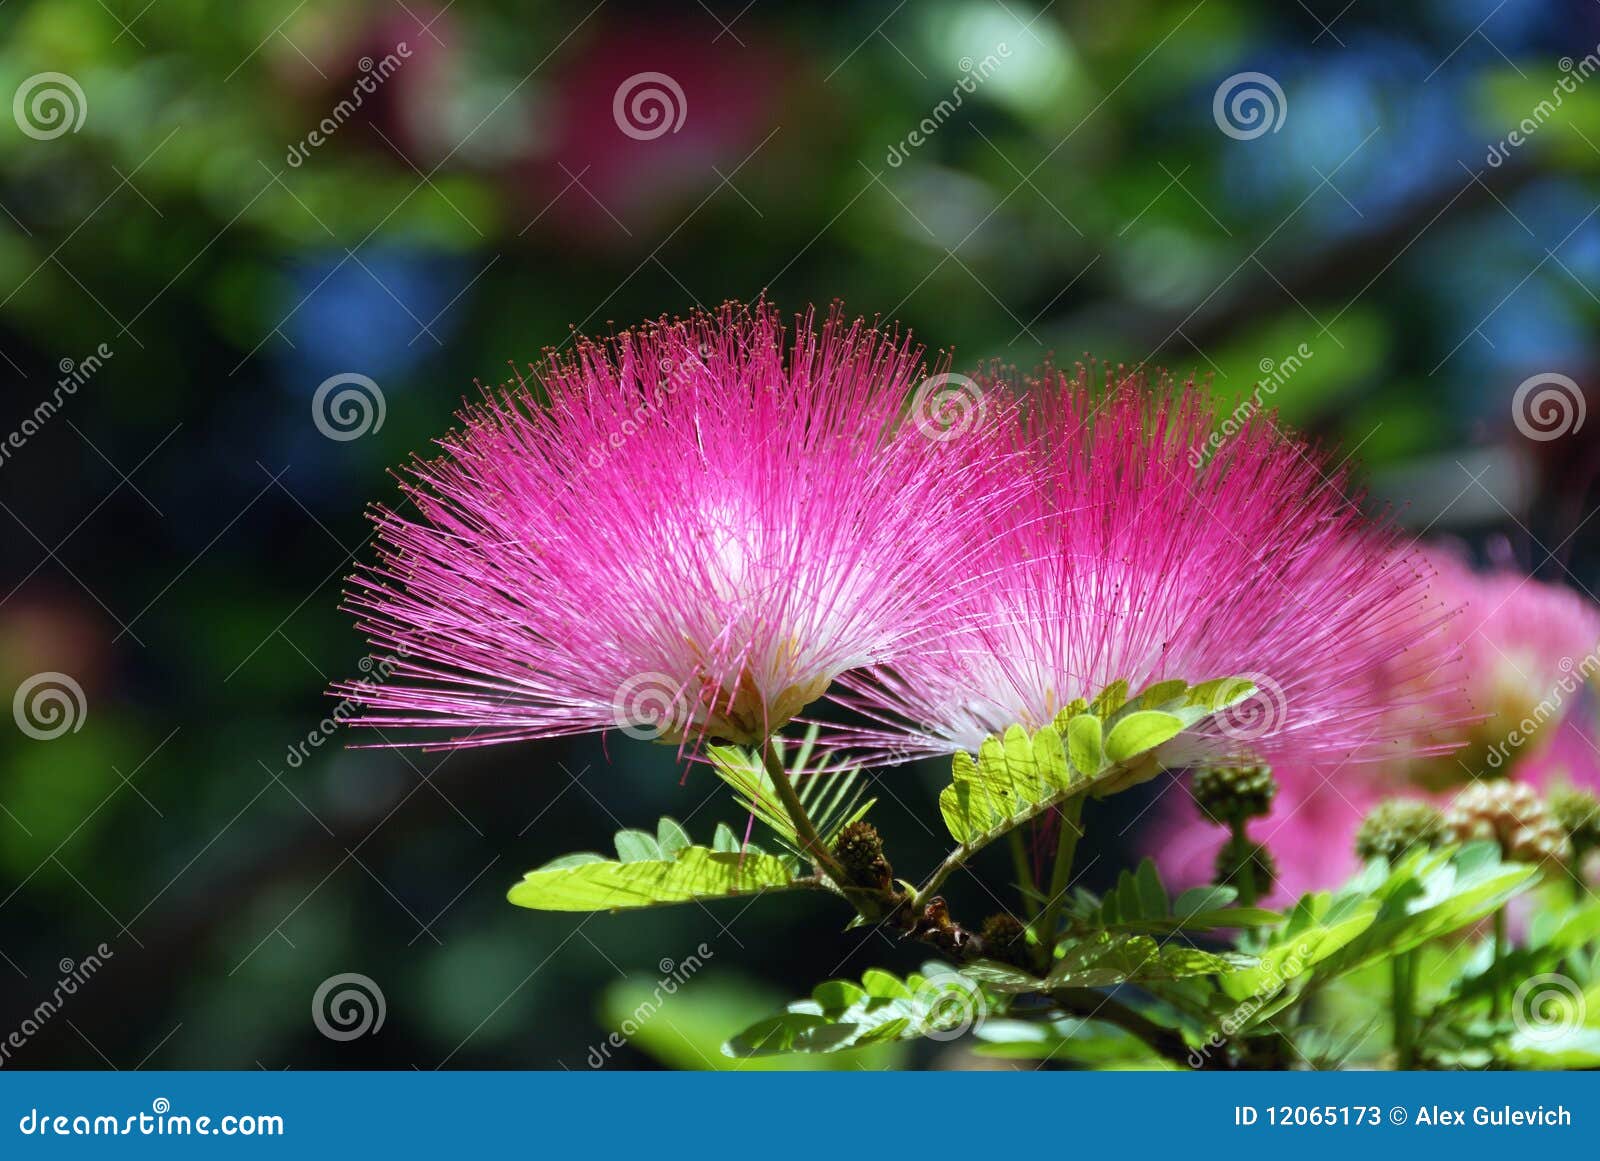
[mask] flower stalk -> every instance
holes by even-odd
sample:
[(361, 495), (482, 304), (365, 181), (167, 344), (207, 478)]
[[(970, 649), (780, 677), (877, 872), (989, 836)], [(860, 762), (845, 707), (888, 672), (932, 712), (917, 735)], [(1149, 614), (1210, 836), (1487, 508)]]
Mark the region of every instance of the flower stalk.
[(785, 812), (794, 826), (803, 849), (823, 873), (842, 889), (849, 886), (847, 873), (821, 839), (794, 788), (774, 743), (773, 737), (769, 736), (760, 746), (762, 761)]

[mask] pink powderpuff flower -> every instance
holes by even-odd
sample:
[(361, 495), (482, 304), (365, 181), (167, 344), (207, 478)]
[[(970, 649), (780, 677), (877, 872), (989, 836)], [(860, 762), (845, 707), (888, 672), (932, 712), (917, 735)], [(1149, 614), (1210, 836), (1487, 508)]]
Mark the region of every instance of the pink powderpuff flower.
[[(1591, 718), (1593, 695), (1585, 692), (1598, 664), (1594, 649), (1600, 638), (1600, 608), (1566, 587), (1537, 581), (1510, 567), (1475, 572), (1457, 551), (1433, 546), (1423, 551), (1438, 600), (1461, 611), (1447, 625), (1446, 640), (1465, 660), (1434, 714), (1414, 705), (1397, 711), (1399, 726), (1412, 734), (1411, 752), (1367, 767), (1329, 770), (1296, 761), (1273, 769), (1279, 788), (1269, 815), (1250, 824), (1252, 837), (1269, 845), (1280, 872), (1273, 900), (1288, 901), (1307, 891), (1334, 889), (1358, 869), (1354, 839), (1363, 817), (1387, 797), (1411, 797), (1445, 806), (1459, 786), (1479, 778), (1512, 777), (1546, 791), (1562, 783), (1600, 791), (1600, 748)], [(1169, 794), (1141, 842), (1172, 882), (1186, 886), (1207, 882), (1226, 832), (1201, 816), (1192, 801)], [(1404, 706), (1410, 691), (1398, 680), (1385, 696)], [(1385, 682), (1397, 676), (1382, 667), (1377, 672)]]
[(692, 745), (707, 737), (751, 745), (763, 741), (848, 670), (917, 650), (960, 578), (990, 509), (1004, 501), (1005, 448), (995, 436), (1005, 410), (978, 391), (947, 386), (948, 375), (923, 382), (916, 424), (907, 421), (906, 401), (922, 375), (921, 350), (906, 337), (831, 312), (819, 330), (808, 311), (790, 335), (765, 303), (649, 323), (601, 342), (581, 340), (566, 357), (551, 351), (533, 386), (515, 386), (461, 412), (463, 429), (441, 440), (442, 456), (410, 465), (403, 489), (418, 515), (377, 508), (378, 562), (355, 576), (346, 603), (376, 647), (395, 651), (389, 680), (347, 682), (334, 690), (363, 709), (355, 725), (448, 730), (443, 746), (468, 746), (620, 728), (632, 736)]
[(1082, 365), (1072, 374), (1049, 368), (1032, 379), (1014, 431), (1019, 449), (1038, 468), (1037, 483), (1000, 516), (993, 550), (971, 564), (981, 581), (962, 593), (942, 636), (916, 653), (846, 678), (851, 703), (887, 727), (862, 731), (855, 742), (884, 761), (931, 752), (976, 751), (983, 738), (1016, 724), (1036, 730), (1077, 697), (1090, 698), (1117, 680), (1135, 691), (1157, 681), (1247, 677), (1258, 686), (1253, 697), (1166, 744), (1158, 756), (1169, 768), (1208, 759), (1321, 762), (1374, 758), (1397, 746), (1390, 701), (1373, 675), (1381, 666), (1415, 687), (1407, 699), (1420, 707), (1438, 700), (1447, 659), (1435, 646), (1446, 614), (1426, 593), (1427, 577), (1390, 528), (1363, 516), (1345, 494), (1343, 473), (1253, 407), (1222, 415), (1192, 381), (1178, 386), (1164, 375), (1152, 386), (1141, 371), (1107, 370), (1102, 391)]
[(1462, 683), (1447, 717), (1468, 723), (1453, 727), (1418, 721), (1414, 727), (1422, 739), (1465, 742), (1455, 753), (1407, 763), (1393, 773), (1399, 778), (1431, 788), (1450, 787), (1474, 778), (1503, 776), (1525, 749), (1532, 755), (1561, 721), (1600, 668), (1600, 608), (1586, 597), (1562, 585), (1537, 581), (1516, 568), (1502, 566), (1476, 572), (1460, 553), (1443, 547), (1431, 550), (1427, 557), (1437, 576), (1434, 587), (1443, 601), (1464, 611), (1450, 631), (1463, 653)]

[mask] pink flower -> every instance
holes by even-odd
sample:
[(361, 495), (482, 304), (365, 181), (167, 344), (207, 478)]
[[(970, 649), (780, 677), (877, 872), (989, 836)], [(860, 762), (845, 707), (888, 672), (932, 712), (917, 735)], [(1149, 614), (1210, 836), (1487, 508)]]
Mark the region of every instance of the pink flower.
[(1465, 741), (1464, 747), (1453, 754), (1403, 765), (1395, 775), (1426, 786), (1442, 787), (1505, 773), (1519, 753), (1555, 732), (1551, 727), (1559, 723), (1600, 666), (1600, 610), (1585, 597), (1564, 586), (1540, 582), (1511, 567), (1477, 572), (1457, 553), (1443, 548), (1430, 551), (1429, 559), (1438, 576), (1434, 587), (1443, 601), (1464, 611), (1451, 630), (1463, 653), (1462, 686), (1447, 716), (1468, 721), (1466, 726), (1426, 729), (1421, 721), (1415, 725), (1429, 739)]
[[(981, 580), (962, 595), (941, 638), (915, 653), (846, 679), (856, 705), (885, 724), (860, 739), (878, 757), (977, 749), (983, 738), (1015, 724), (1039, 729), (1067, 704), (1123, 679), (1134, 692), (1156, 681), (1249, 677), (1259, 689), (1250, 700), (1168, 745), (1161, 757), (1175, 767), (1204, 756), (1330, 763), (1377, 757), (1398, 744), (1389, 691), (1397, 680), (1415, 685), (1406, 702), (1426, 707), (1439, 699), (1441, 607), (1426, 591), (1427, 577), (1416, 561), (1397, 549), (1397, 533), (1362, 516), (1345, 495), (1343, 478), (1320, 454), (1281, 432), (1260, 411), (1221, 416), (1191, 383), (1178, 387), (1164, 377), (1151, 389), (1142, 373), (1110, 372), (1103, 392), (1081, 366), (1074, 376), (1052, 370), (1031, 381), (1031, 400), (1016, 430), (1017, 443), (1038, 466), (1041, 481), (998, 518), (994, 549), (970, 566)], [(1378, 669), (1393, 671), (1388, 684), (1375, 680)]]
[[(1372, 766), (1328, 768), (1295, 760), (1273, 769), (1280, 788), (1269, 815), (1250, 824), (1251, 837), (1268, 845), (1279, 868), (1278, 902), (1308, 891), (1334, 889), (1358, 869), (1353, 843), (1362, 818), (1386, 797), (1411, 797), (1446, 805), (1457, 786), (1477, 778), (1509, 776), (1546, 790), (1561, 782), (1600, 790), (1600, 756), (1589, 711), (1572, 710), (1586, 699), (1584, 686), (1597, 664), (1593, 651), (1600, 636), (1600, 610), (1576, 593), (1505, 568), (1476, 573), (1456, 552), (1436, 547), (1425, 551), (1436, 599), (1461, 610), (1448, 624), (1447, 643), (1465, 657), (1442, 703), (1429, 711), (1417, 706), (1398, 711), (1398, 724), (1412, 735), (1409, 752)], [(1143, 844), (1173, 881), (1186, 886), (1208, 881), (1226, 832), (1200, 815), (1186, 795), (1167, 794)], [(1383, 681), (1396, 681), (1388, 695), (1401, 704), (1415, 692), (1391, 670), (1379, 669)]]
[(964, 393), (969, 431), (905, 424), (904, 401), (920, 375), (920, 347), (833, 311), (818, 332), (808, 312), (789, 338), (772, 308), (729, 306), (682, 321), (658, 321), (547, 360), (538, 376), (547, 404), (526, 386), (464, 410), (464, 429), (440, 441), (442, 457), (412, 464), (404, 490), (418, 515), (377, 510), (378, 563), (357, 576), (347, 604), (377, 647), (394, 651), (391, 680), (349, 681), (334, 691), (363, 707), (358, 725), (447, 730), (445, 745), (466, 746), (608, 729), (679, 743), (710, 737), (751, 744), (766, 739), (845, 671), (916, 650), (961, 577), (990, 511), (1005, 497), (989, 400)]

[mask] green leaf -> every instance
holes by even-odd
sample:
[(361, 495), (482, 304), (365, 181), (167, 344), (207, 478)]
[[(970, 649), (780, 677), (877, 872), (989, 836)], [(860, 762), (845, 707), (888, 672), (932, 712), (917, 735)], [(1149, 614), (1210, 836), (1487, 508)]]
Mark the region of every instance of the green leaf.
[[(951, 836), (957, 841), (956, 862), (1019, 825), (1041, 815), (1078, 793), (1108, 794), (1149, 777), (1160, 769), (1148, 755), (1159, 744), (1255, 692), (1253, 683), (1240, 678), (1224, 678), (1193, 687), (1180, 680), (1159, 681), (1129, 701), (1126, 681), (1112, 682), (1089, 703), (1079, 697), (1057, 714), (1052, 724), (1030, 734), (1019, 725), (983, 740), (976, 757), (962, 752), (953, 756), (952, 783), (940, 795), (940, 810)], [(1160, 709), (1146, 704), (1158, 700)]]
[(1113, 682), (1100, 692), (1090, 703), (1091, 710), (1099, 717), (1106, 718), (1120, 710), (1127, 702), (1129, 683), (1125, 680), (1118, 680)]
[(953, 1039), (981, 1020), (990, 1003), (978, 984), (966, 976), (936, 963), (903, 980), (878, 968), (867, 971), (859, 982), (836, 980), (817, 985), (810, 998), (791, 1003), (785, 1012), (758, 1022), (729, 1040), (722, 1052), (735, 1058), (789, 1053), (835, 1052), (884, 1042), (922, 1038)]
[(976, 1049), (978, 1055), (1007, 1059), (1068, 1062), (1099, 1069), (1137, 1068), (1141, 1070), (1155, 1070), (1176, 1068), (1133, 1034), (1115, 1026), (1090, 1019), (1070, 1017), (1048, 1022), (1039, 1022), (1010, 1019), (990, 1019), (974, 1030), (976, 1037), (984, 1043)]
[[(704, 899), (732, 897), (792, 886), (796, 875), (782, 858), (753, 851), (714, 851), (704, 847), (688, 846), (671, 858), (642, 858), (618, 861), (571, 855), (528, 873), (507, 893), (511, 903), (536, 910), (567, 911), (621, 910)], [(619, 841), (619, 848), (639, 849), (630, 841)]]
[(662, 817), (658, 823), (657, 842), (661, 858), (672, 859), (682, 850), (691, 845), (690, 837), (681, 825), (669, 817)]
[(1100, 772), (1104, 762), (1101, 719), (1092, 714), (1085, 713), (1074, 717), (1068, 722), (1066, 734), (1069, 760), (1075, 769), (1091, 777)]
[(1457, 850), (1417, 850), (1390, 869), (1376, 863), (1359, 875), (1342, 895), (1370, 899), (1378, 904), (1377, 916), (1360, 937), (1318, 966), (1319, 975), (1334, 976), (1402, 953), (1484, 919), (1537, 881), (1538, 867), (1501, 861), (1497, 843), (1477, 842)]
[(1069, 987), (1100, 987), (1148, 981), (1163, 981), (1203, 975), (1227, 975), (1252, 968), (1256, 962), (1254, 957), (1237, 953), (1211, 953), (1171, 941), (1160, 943), (1150, 936), (1103, 932), (1084, 940), (1068, 943), (1044, 980), (1046, 989)]
[(1059, 734), (1053, 727), (1046, 727), (1031, 736), (1019, 726), (1014, 726), (1001, 738), (990, 736), (981, 745), (977, 759), (959, 752), (953, 760), (953, 782), (940, 795), (940, 809), (952, 836), (963, 846), (976, 847), (993, 839), (1020, 822), (1043, 812), (1088, 780), (1071, 769)]
[(603, 856), (593, 852), (577, 852), (557, 858), (546, 864), (540, 870), (554, 870), (607, 861)]
[(662, 851), (655, 837), (646, 832), (635, 830), (622, 830), (615, 835), (614, 842), (619, 861), (626, 863), (657, 860), (662, 859)]
[(1123, 764), (1173, 738), (1185, 728), (1185, 722), (1176, 715), (1157, 710), (1139, 710), (1121, 719), (1111, 730), (1105, 740), (1105, 755), (1111, 762)]
[(1101, 901), (1086, 891), (1079, 891), (1071, 913), (1075, 925), (1124, 933), (1164, 934), (1179, 931), (1201, 932), (1209, 930), (1268, 925), (1283, 921), (1283, 916), (1267, 909), (1233, 907), (1237, 893), (1232, 887), (1214, 886), (1191, 889), (1170, 902), (1153, 861), (1146, 857), (1135, 872), (1123, 870), (1111, 891)]
[[(799, 1056), (731, 1059), (720, 1050), (729, 1029), (742, 1027), (781, 1006), (785, 997), (756, 982), (718, 970), (697, 976), (684, 985), (665, 988), (667, 982), (636, 973), (607, 987), (600, 1007), (603, 1025), (625, 1039), (630, 1049), (643, 1051), (668, 1068), (680, 1070), (743, 1071), (798, 1070), (849, 1070), (897, 1068), (903, 1066), (907, 1045), (886, 1043), (853, 1052)], [(609, 1037), (591, 1045), (583, 1062), (593, 1068), (627, 1067), (631, 1061)]]
[[(875, 803), (875, 799), (864, 800), (863, 769), (837, 761), (832, 753), (813, 753), (820, 726), (813, 724), (799, 745), (776, 738), (774, 745), (799, 799), (825, 845), (831, 846), (845, 826), (862, 819)], [(804, 859), (809, 859), (759, 754), (734, 746), (710, 746), (706, 754), (716, 775), (732, 788), (741, 807), (769, 828), (786, 848)]]
[[(1220, 981), (1224, 994), (1236, 1001), (1276, 994), (1292, 981), (1344, 948), (1370, 927), (1378, 910), (1377, 901), (1355, 897), (1335, 898), (1324, 893), (1304, 896), (1290, 913), (1287, 923), (1272, 933), (1266, 946), (1257, 951), (1258, 962), (1253, 968), (1226, 976)], [(1263, 1020), (1272, 1012), (1263, 1008), (1256, 1015)]]
[(1181, 679), (1173, 679), (1154, 683), (1142, 690), (1134, 700), (1141, 709), (1158, 709), (1184, 696), (1190, 687)]

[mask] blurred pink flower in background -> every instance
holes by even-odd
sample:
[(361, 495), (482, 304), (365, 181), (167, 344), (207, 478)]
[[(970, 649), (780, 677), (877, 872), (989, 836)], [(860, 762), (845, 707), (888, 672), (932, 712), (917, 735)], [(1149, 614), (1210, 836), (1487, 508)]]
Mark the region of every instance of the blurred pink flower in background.
[[(1600, 790), (1600, 750), (1595, 737), (1593, 694), (1588, 692), (1600, 639), (1600, 609), (1577, 592), (1503, 567), (1475, 572), (1455, 550), (1434, 546), (1425, 551), (1436, 576), (1432, 586), (1441, 601), (1462, 611), (1448, 622), (1448, 635), (1464, 657), (1443, 713), (1435, 716), (1404, 708), (1395, 711), (1415, 739), (1411, 754), (1373, 765), (1282, 763), (1273, 768), (1280, 788), (1268, 815), (1251, 823), (1250, 834), (1270, 847), (1280, 874), (1272, 899), (1282, 903), (1306, 891), (1333, 889), (1358, 869), (1353, 842), (1363, 816), (1386, 797), (1411, 797), (1445, 804), (1456, 788), (1475, 779), (1510, 776), (1544, 789), (1563, 783)], [(1190, 885), (1207, 882), (1227, 832), (1202, 817), (1190, 796), (1176, 785), (1165, 793), (1143, 845), (1174, 882)], [(1398, 701), (1410, 695), (1402, 679), (1390, 687)], [(1460, 745), (1453, 752), (1425, 754), (1443, 744)]]

